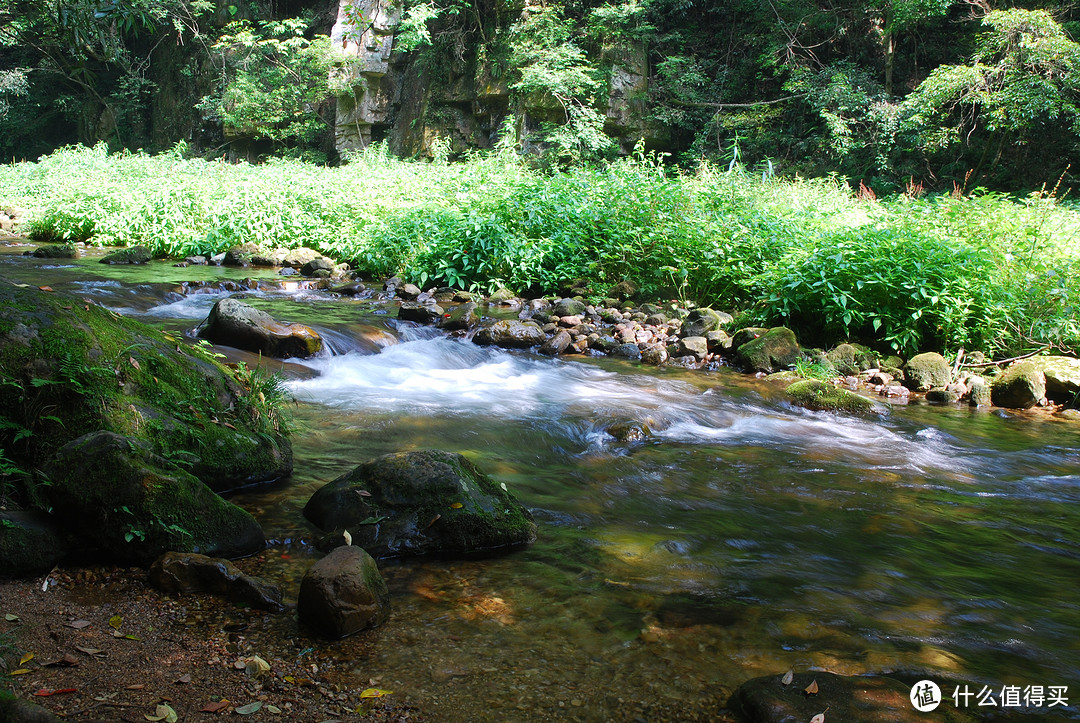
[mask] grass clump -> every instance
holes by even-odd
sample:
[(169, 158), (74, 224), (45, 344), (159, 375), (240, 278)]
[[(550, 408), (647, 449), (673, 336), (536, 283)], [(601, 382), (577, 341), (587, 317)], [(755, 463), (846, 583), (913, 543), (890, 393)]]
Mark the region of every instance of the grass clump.
[(550, 293), (565, 279), (587, 278), (597, 299), (623, 277), (636, 281), (646, 297), (681, 299), (742, 312), (745, 323), (791, 326), (806, 343), (826, 345), (848, 338), (907, 355), (922, 349), (977, 349), (1002, 356), (1049, 344), (1076, 351), (1080, 346), (1076, 281), (1080, 276), (1080, 219), (1075, 208), (1042, 192), (1021, 200), (985, 192), (966, 197), (897, 197), (878, 202), (859, 198), (839, 179), (774, 179), (702, 164), (694, 173), (674, 173), (654, 154), (640, 152), (610, 164), (543, 173), (528, 168), (510, 151), (473, 157), (456, 164), (407, 162), (390, 157), (383, 146), (374, 146), (345, 166), (330, 169), (283, 159), (255, 167), (184, 158), (183, 148), (155, 157), (139, 154), (110, 155), (102, 148), (64, 148), (34, 163), (0, 166), (0, 201), (33, 209), (29, 232), (37, 238), (109, 244), (145, 244), (157, 255), (213, 254), (250, 240), (266, 248), (310, 246), (374, 277), (395, 274), (422, 285), (440, 284), (480, 291), (506, 286), (521, 292)]

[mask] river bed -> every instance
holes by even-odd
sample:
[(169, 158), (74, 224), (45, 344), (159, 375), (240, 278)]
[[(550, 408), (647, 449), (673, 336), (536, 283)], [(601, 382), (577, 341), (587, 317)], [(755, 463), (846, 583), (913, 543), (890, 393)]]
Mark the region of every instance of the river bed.
[[(895, 674), (903, 680), (961, 681), (972, 686), (1069, 686), (1070, 706), (1027, 708), (1080, 719), (1080, 503), (1080, 439), (1077, 425), (1041, 414), (908, 405), (871, 419), (805, 411), (786, 404), (779, 387), (724, 368), (711, 372), (659, 369), (611, 359), (559, 358), (489, 349), (395, 320), (394, 302), (349, 298), (282, 285), (271, 270), (102, 266), (93, 258), (59, 262), (21, 257), (19, 246), (0, 252), (0, 277), (78, 294), (146, 322), (190, 334), (215, 301), (233, 291), (180, 286), (181, 282), (262, 279), (247, 300), (286, 321), (305, 322), (326, 336), (334, 353), (303, 362), (265, 362), (285, 376), (296, 401), (295, 472), (289, 479), (239, 491), (230, 498), (254, 513), (272, 540), (266, 568), (293, 601), (304, 569), (316, 558), (316, 531), (300, 514), (309, 496), (322, 485), (378, 454), (428, 447), (463, 453), (513, 493), (536, 517), (540, 538), (532, 546), (485, 559), (388, 562), (382, 565), (393, 595), (393, 618), (386, 627), (330, 646), (360, 688), (375, 680), (443, 720), (633, 719), (659, 706), (711, 706), (748, 678), (789, 670)], [(615, 421), (648, 423), (653, 435), (641, 442), (621, 443), (604, 431)], [(282, 621), (283, 634), (297, 635), (292, 618)], [(258, 360), (221, 348), (231, 359)]]

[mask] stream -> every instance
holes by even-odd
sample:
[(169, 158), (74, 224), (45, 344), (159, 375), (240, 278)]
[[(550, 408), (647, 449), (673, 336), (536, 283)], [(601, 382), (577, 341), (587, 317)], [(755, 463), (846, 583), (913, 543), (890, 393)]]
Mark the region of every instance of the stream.
[[(660, 369), (607, 358), (559, 358), (487, 348), (396, 320), (394, 302), (340, 297), (286, 283), (271, 270), (173, 266), (107, 267), (90, 258), (59, 262), (19, 256), (26, 247), (0, 247), (0, 278), (73, 292), (148, 323), (190, 334), (217, 300), (232, 293), (216, 287), (184, 288), (180, 282), (261, 279), (245, 300), (283, 320), (308, 324), (324, 335), (333, 353), (305, 361), (267, 362), (283, 374), (296, 401), (295, 473), (288, 479), (235, 492), (229, 498), (256, 514), (270, 540), (267, 568), (294, 602), (302, 573), (319, 555), (312, 545), (318, 533), (300, 514), (313, 491), (375, 455), (428, 447), (463, 453), (512, 492), (535, 515), (540, 535), (535, 545), (496, 556), (463, 560), (413, 560), (380, 564), (392, 592), (392, 620), (383, 628), (330, 646), (360, 688), (375, 680), (439, 720), (650, 719), (659, 711), (699, 710), (723, 701), (745, 679), (787, 671), (826, 670), (840, 674), (889, 673), (909, 683), (926, 677), (939, 681), (951, 707), (953, 686), (1068, 686), (1069, 705), (1026, 709), (1080, 720), (1080, 437), (1077, 425), (1041, 413), (907, 405), (874, 419), (810, 412), (787, 405), (778, 386), (723, 368), (712, 372)], [(653, 435), (642, 442), (620, 443), (604, 430), (619, 421), (645, 422)], [(253, 361), (252, 355), (220, 348), (231, 359)]]

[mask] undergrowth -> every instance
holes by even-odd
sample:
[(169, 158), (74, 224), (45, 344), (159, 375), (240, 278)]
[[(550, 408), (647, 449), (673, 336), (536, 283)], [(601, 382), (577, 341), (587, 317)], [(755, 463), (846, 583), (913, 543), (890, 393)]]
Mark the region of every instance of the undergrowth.
[(789, 325), (809, 344), (858, 339), (905, 355), (920, 350), (976, 349), (1001, 356), (1052, 344), (1075, 352), (1080, 346), (1077, 279), (1080, 275), (1080, 213), (1044, 192), (1020, 199), (980, 191), (968, 196), (896, 197), (880, 201), (859, 199), (841, 179), (781, 179), (703, 164), (693, 173), (680, 174), (666, 168), (657, 155), (641, 153), (609, 164), (547, 173), (530, 170), (510, 151), (474, 157), (456, 164), (407, 162), (391, 157), (382, 146), (374, 146), (342, 167), (326, 168), (283, 159), (256, 166), (184, 158), (183, 147), (155, 157), (139, 154), (109, 155), (104, 148), (68, 147), (32, 163), (0, 166), (0, 203), (31, 208), (29, 231), (35, 238), (109, 245), (143, 243), (162, 256), (216, 253), (248, 240), (267, 248), (310, 246), (374, 277), (396, 274), (416, 283), (487, 291), (503, 285), (522, 293), (550, 293), (565, 279), (588, 278), (597, 301), (615, 281), (631, 278), (652, 298), (679, 298), (741, 312), (748, 323)]

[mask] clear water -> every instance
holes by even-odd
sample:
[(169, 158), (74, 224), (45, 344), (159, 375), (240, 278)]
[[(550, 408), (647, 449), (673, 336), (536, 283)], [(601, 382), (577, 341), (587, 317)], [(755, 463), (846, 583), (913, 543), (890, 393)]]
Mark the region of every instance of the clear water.
[[(491, 559), (390, 562), (382, 567), (393, 591), (393, 620), (381, 630), (328, 646), (341, 660), (344, 685), (388, 687), (441, 720), (648, 719), (710, 709), (747, 678), (817, 668), (842, 674), (893, 673), (907, 679), (963, 680), (974, 685), (1069, 685), (1074, 705), (1054, 712), (1080, 718), (1080, 464), (1078, 425), (1040, 415), (907, 406), (868, 420), (790, 408), (775, 387), (727, 370), (708, 373), (660, 370), (609, 360), (556, 360), (484, 348), (417, 328), (398, 328), (382, 303), (264, 287), (251, 300), (284, 320), (308, 323), (333, 339), (334, 355), (279, 364), (297, 400), (296, 472), (290, 479), (235, 494), (233, 500), (256, 513), (273, 541), (268, 568), (294, 596), (302, 571), (317, 555), (308, 544), (317, 535), (299, 513), (312, 491), (375, 454), (426, 447), (461, 452), (506, 485), (538, 519), (538, 543)], [(0, 255), (0, 276), (80, 293), (146, 321), (190, 332), (220, 294), (177, 292), (188, 268), (96, 268), (90, 259), (61, 268)], [(613, 421), (645, 421), (654, 435), (641, 444), (620, 443), (604, 431)], [(289, 620), (283, 634), (299, 635)]]

